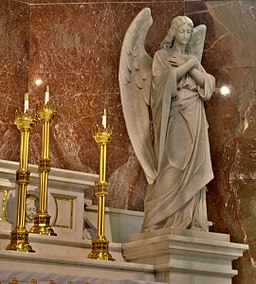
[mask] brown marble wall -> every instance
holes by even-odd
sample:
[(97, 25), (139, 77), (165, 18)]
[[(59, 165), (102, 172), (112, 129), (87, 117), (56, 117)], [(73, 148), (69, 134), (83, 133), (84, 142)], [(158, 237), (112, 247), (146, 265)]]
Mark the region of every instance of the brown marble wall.
[[(256, 118), (255, 106), (256, 102), (256, 39), (255, 35), (256, 7), (255, 1), (219, 1), (191, 2), (187, 1), (185, 12), (197, 23), (205, 22), (208, 27), (208, 32), (204, 55), (203, 64), (211, 74), (215, 75), (217, 82), (217, 89), (212, 99), (206, 106), (207, 115), (210, 126), (209, 130), (212, 156), (215, 178), (209, 185), (208, 197), (209, 219), (213, 221), (212, 231), (231, 234), (231, 240), (235, 242), (248, 243), (250, 248), (239, 261), (234, 264), (235, 268), (239, 269), (239, 275), (233, 278), (233, 283), (255, 283), (256, 279), (254, 261), (256, 257), (255, 248), (255, 212), (256, 205), (255, 201), (256, 179), (256, 132), (255, 128)], [(229, 96), (222, 96), (219, 91), (222, 85), (230, 86), (231, 92)]]
[[(1, 101), (0, 108), (0, 134), (1, 140), (0, 147), (1, 159), (16, 160), (19, 158), (19, 133), (17, 129), (13, 124), (15, 115), (15, 111), (17, 107), (22, 105), (23, 101), (23, 94), (27, 91), (28, 75), (28, 58), (29, 36), (29, 6), (21, 3), (15, 3), (9, 0), (2, 0), (0, 3), (0, 97)], [(12, 147), (9, 146), (11, 142)]]
[[(99, 148), (92, 138), (93, 124), (99, 123), (104, 107), (108, 112), (108, 121), (114, 128), (114, 138), (108, 149), (107, 177), (110, 184), (107, 206), (137, 210), (143, 210), (143, 202), (146, 186), (145, 178), (131, 147), (125, 126), (121, 106), (118, 82), (118, 68), (120, 51), (124, 34), (135, 15), (146, 6), (151, 7), (154, 23), (146, 40), (146, 48), (150, 55), (155, 52), (166, 33), (174, 16), (186, 14), (192, 18), (196, 24), (205, 23), (208, 28), (203, 63), (207, 71), (215, 76), (217, 81), (217, 89), (211, 101), (205, 105), (210, 126), (209, 132), (215, 178), (208, 186), (208, 199), (209, 219), (214, 223), (211, 231), (230, 234), (233, 242), (249, 243), (250, 248), (240, 260), (235, 263), (235, 268), (239, 269), (239, 275), (233, 278), (233, 283), (248, 284), (256, 282), (254, 263), (256, 256), (255, 241), (256, 199), (254, 192), (256, 188), (256, 171), (255, 167), (256, 155), (255, 123), (256, 41), (255, 33), (256, 5), (254, 0), (240, 1), (199, 1), (193, 0), (153, 1), (118, 1), (96, 0), (92, 1), (70, 0), (26, 0), (20, 1), (0, 0), (0, 31), (7, 39), (0, 43), (1, 80), (0, 89), (1, 104), (0, 121), (1, 148), (0, 159), (17, 160), (19, 136), (13, 124), (14, 112), (17, 107), (22, 108), (22, 97), (27, 88), (31, 94), (30, 106), (34, 111), (36, 101), (43, 99), (44, 86), (49, 83), (51, 90), (50, 99), (58, 108), (58, 114), (52, 122), (51, 135), (51, 157), (53, 166), (73, 170), (98, 173)], [(31, 133), (29, 162), (35, 164), (40, 154), (40, 125), (38, 124)], [(228, 85), (231, 90), (230, 96), (222, 96), (219, 89), (223, 85)], [(39, 78), (43, 80), (43, 85), (38, 87), (34, 81)], [(88, 197), (93, 197), (93, 189), (88, 193)]]

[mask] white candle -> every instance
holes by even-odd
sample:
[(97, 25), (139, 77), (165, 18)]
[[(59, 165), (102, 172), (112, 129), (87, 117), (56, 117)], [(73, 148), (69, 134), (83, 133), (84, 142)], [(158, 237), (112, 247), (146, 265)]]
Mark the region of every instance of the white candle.
[(29, 95), (30, 94), (26, 93), (24, 95), (24, 113), (26, 113), (28, 111), (29, 107)]
[(49, 101), (49, 87), (47, 84), (45, 92), (45, 106)]
[(106, 109), (104, 109), (104, 113), (102, 117), (102, 124), (105, 129), (107, 125), (106, 120), (107, 118), (106, 113)]

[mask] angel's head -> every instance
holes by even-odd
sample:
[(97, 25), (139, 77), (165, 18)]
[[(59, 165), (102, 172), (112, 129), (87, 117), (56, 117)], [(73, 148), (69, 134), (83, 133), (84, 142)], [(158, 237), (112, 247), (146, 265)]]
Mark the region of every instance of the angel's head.
[(176, 16), (172, 21), (171, 26), (165, 38), (162, 42), (161, 44), (161, 48), (165, 48), (167, 49), (171, 47), (172, 47), (175, 37), (175, 35), (178, 30), (181, 26), (186, 25), (190, 27), (191, 29), (191, 35), (194, 25), (192, 20), (186, 16)]
[(37, 212), (38, 206), (38, 197), (34, 195), (30, 194), (28, 194), (26, 198), (26, 222), (33, 222), (35, 216)]

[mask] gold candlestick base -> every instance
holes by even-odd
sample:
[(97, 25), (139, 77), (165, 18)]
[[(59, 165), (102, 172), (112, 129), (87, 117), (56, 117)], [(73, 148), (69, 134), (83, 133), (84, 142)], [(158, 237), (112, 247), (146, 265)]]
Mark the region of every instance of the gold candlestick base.
[(28, 232), (25, 227), (21, 227), (16, 227), (15, 228), (11, 233), (11, 239), (10, 243), (6, 248), (6, 250), (20, 251), (23, 252), (35, 252), (29, 244), (28, 239)]
[(51, 216), (47, 213), (43, 213), (39, 212), (35, 215), (34, 220), (34, 224), (32, 228), (30, 229), (29, 233), (39, 234), (44, 235), (57, 236), (57, 235), (53, 230), (50, 225), (50, 220)]
[(115, 261), (115, 259), (110, 255), (108, 247), (109, 241), (106, 240), (105, 236), (97, 236), (92, 242), (92, 250), (88, 256), (89, 259), (93, 259), (106, 260)]

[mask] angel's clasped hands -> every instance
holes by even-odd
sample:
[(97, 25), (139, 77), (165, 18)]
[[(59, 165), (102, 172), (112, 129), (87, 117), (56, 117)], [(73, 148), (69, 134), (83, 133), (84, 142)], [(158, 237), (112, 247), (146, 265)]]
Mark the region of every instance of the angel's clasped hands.
[(191, 60), (193, 63), (193, 67), (197, 68), (199, 63), (196, 57), (192, 55), (182, 55), (184, 56), (177, 55), (173, 55), (169, 58), (169, 62), (170, 62), (172, 66), (177, 67), (181, 66), (182, 65), (188, 61)]

